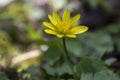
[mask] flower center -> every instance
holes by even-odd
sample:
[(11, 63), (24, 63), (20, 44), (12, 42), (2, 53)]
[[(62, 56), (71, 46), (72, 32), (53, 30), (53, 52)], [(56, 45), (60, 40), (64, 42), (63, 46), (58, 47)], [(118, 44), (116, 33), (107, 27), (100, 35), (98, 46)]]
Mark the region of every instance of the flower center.
[(69, 23), (65, 22), (61, 22), (58, 27), (59, 34), (60, 33), (64, 34), (68, 33), (71, 27)]

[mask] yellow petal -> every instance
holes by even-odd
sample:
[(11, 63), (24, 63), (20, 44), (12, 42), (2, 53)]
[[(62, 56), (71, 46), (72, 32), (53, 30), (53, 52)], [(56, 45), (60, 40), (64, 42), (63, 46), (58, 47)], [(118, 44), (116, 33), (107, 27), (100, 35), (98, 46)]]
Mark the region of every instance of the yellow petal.
[(77, 27), (73, 27), (70, 31), (70, 33), (74, 34), (78, 34), (86, 32), (88, 29), (88, 27), (86, 26), (75, 26)]
[(53, 30), (55, 30), (55, 28), (52, 24), (47, 22), (43, 22), (43, 25)]
[(57, 24), (61, 22), (59, 15), (55, 12), (53, 14), (54, 19), (57, 21)]
[(80, 17), (80, 15), (78, 13), (76, 16), (72, 18), (70, 22), (72, 26), (76, 24), (78, 21)]
[(61, 38), (65, 36), (62, 34), (59, 34), (55, 35), (59, 38)]
[(76, 38), (76, 35), (72, 34), (68, 34), (66, 35), (67, 37)]
[(62, 21), (66, 21), (65, 22), (69, 21), (70, 17), (70, 12), (71, 11), (67, 10), (63, 13), (62, 20)]
[(48, 29), (45, 29), (45, 32), (48, 34), (56, 35), (56, 32), (52, 30)]
[(50, 15), (48, 15), (48, 17), (52, 24), (56, 26), (57, 25), (57, 21)]

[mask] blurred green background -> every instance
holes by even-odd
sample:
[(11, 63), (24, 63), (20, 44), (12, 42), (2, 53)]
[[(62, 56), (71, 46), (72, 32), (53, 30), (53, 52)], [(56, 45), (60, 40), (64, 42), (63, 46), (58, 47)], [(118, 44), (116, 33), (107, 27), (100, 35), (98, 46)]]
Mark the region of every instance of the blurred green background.
[[(75, 63), (78, 63), (79, 59), (83, 58), (84, 57), (93, 57), (102, 59), (107, 65), (109, 69), (116, 73), (120, 74), (120, 4), (119, 6), (120, 1), (118, 0), (0, 0), (0, 80), (61, 80), (57, 78), (67, 76), (69, 77), (72, 73), (65, 61), (63, 57), (64, 53), (62, 44), (61, 39), (58, 39), (54, 36), (48, 35), (44, 33), (44, 27), (42, 24), (43, 21), (49, 21), (47, 15), (53, 13), (51, 12), (57, 11), (60, 15), (65, 11), (63, 10), (69, 9), (71, 13), (71, 17), (72, 17), (76, 14), (81, 14), (81, 18), (78, 24), (81, 25), (85, 25), (89, 27), (89, 30), (85, 33), (81, 34), (75, 39), (71, 39), (67, 38), (67, 47), (69, 52)], [(96, 75), (101, 74), (101, 72), (96, 74)], [(81, 78), (81, 80), (85, 80), (82, 77)], [(114, 80), (118, 80), (116, 79), (111, 79)], [(101, 79), (97, 79), (95, 80), (99, 80)], [(110, 79), (106, 79), (104, 80), (108, 80)]]

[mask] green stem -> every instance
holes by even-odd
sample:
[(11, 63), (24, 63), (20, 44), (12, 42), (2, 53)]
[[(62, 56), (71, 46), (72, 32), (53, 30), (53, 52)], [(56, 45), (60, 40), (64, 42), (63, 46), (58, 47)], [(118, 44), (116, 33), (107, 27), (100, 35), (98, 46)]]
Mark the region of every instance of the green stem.
[(75, 64), (74, 63), (70, 57), (66, 47), (66, 42), (64, 37), (63, 40), (63, 45), (65, 53), (67, 58), (71, 64)]
[(73, 67), (74, 63), (70, 57), (68, 51), (67, 50), (65, 38), (63, 38), (63, 45), (65, 53), (65, 55), (67, 59), (67, 61), (73, 73), (73, 77), (75, 80), (76, 75), (75, 77), (74, 66)]

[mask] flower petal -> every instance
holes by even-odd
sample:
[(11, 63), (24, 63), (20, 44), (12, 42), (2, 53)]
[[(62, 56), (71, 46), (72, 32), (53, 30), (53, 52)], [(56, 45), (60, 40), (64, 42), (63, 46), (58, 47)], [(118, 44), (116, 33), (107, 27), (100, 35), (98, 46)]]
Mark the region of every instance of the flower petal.
[(78, 13), (76, 16), (72, 18), (70, 22), (72, 26), (76, 24), (80, 18), (80, 15)]
[(55, 12), (53, 14), (54, 19), (57, 21), (57, 24), (61, 22), (59, 15)]
[(55, 35), (59, 38), (61, 38), (65, 36), (62, 34), (59, 34)]
[(72, 34), (68, 34), (66, 35), (67, 37), (76, 38), (76, 35)]
[(57, 25), (57, 21), (52, 17), (54, 16), (48, 15), (49, 20), (53, 23), (52, 24), (56, 26)]
[(47, 22), (43, 22), (43, 25), (53, 30), (55, 30), (55, 28), (52, 24)]
[(71, 11), (67, 10), (63, 13), (62, 20), (62, 21), (66, 21), (65, 22), (69, 21), (70, 17), (70, 12)]
[(45, 32), (48, 34), (56, 35), (57, 33), (54, 31), (49, 29), (45, 29)]
[(70, 31), (70, 33), (74, 34), (78, 34), (86, 32), (88, 29), (88, 27), (86, 26), (75, 26), (77, 27), (73, 27)]

